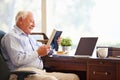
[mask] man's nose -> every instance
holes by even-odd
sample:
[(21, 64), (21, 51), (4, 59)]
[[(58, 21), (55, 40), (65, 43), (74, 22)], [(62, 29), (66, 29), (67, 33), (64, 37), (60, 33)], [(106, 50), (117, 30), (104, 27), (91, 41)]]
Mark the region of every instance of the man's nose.
[(29, 24), (33, 27), (35, 27), (35, 26), (34, 22), (32, 22)]

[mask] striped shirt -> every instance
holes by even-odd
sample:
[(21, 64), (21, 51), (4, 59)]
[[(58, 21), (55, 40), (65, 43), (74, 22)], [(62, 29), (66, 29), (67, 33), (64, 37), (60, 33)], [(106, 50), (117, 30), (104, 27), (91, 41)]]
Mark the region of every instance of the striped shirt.
[(3, 53), (4, 53), (3, 55), (6, 59), (8, 61), (6, 61), (9, 66), (10, 69), (13, 70), (18, 69), (16, 68), (27, 67), (33, 67), (41, 69), (43, 68), (43, 63), (40, 56), (37, 55), (39, 54), (35, 51), (39, 48), (38, 47), (42, 45), (43, 44), (38, 43), (33, 37), (32, 39), (32, 36), (25, 34), (21, 29), (16, 26), (14, 26), (14, 28), (2, 38), (1, 42), (2, 48)]

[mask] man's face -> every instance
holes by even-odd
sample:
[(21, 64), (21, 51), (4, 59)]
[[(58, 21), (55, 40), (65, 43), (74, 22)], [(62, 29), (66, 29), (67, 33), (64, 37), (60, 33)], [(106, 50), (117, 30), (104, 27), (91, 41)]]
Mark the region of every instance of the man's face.
[(26, 34), (30, 34), (33, 29), (35, 26), (35, 25), (32, 13), (29, 13), (26, 18), (21, 20), (22, 21), (21, 24), (22, 22), (22, 27), (21, 28)]

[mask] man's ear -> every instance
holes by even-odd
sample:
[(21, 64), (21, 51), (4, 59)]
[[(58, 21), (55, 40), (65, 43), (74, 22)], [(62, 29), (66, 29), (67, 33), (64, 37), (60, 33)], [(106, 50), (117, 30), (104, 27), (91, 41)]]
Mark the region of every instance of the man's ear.
[(18, 26), (22, 24), (22, 17), (19, 17), (16, 23), (17, 27)]
[(21, 23), (23, 19), (21, 18), (23, 17), (19, 17), (19, 20)]
[(22, 25), (23, 19), (22, 17), (19, 17), (18, 22), (21, 26)]

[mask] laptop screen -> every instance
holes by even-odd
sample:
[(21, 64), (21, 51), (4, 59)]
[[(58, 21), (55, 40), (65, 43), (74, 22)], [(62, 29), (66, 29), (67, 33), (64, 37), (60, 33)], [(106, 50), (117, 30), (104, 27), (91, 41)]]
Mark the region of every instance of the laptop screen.
[(87, 55), (92, 56), (92, 54), (96, 45), (96, 43), (98, 39), (98, 37), (81, 37), (78, 45), (76, 50), (75, 55)]

